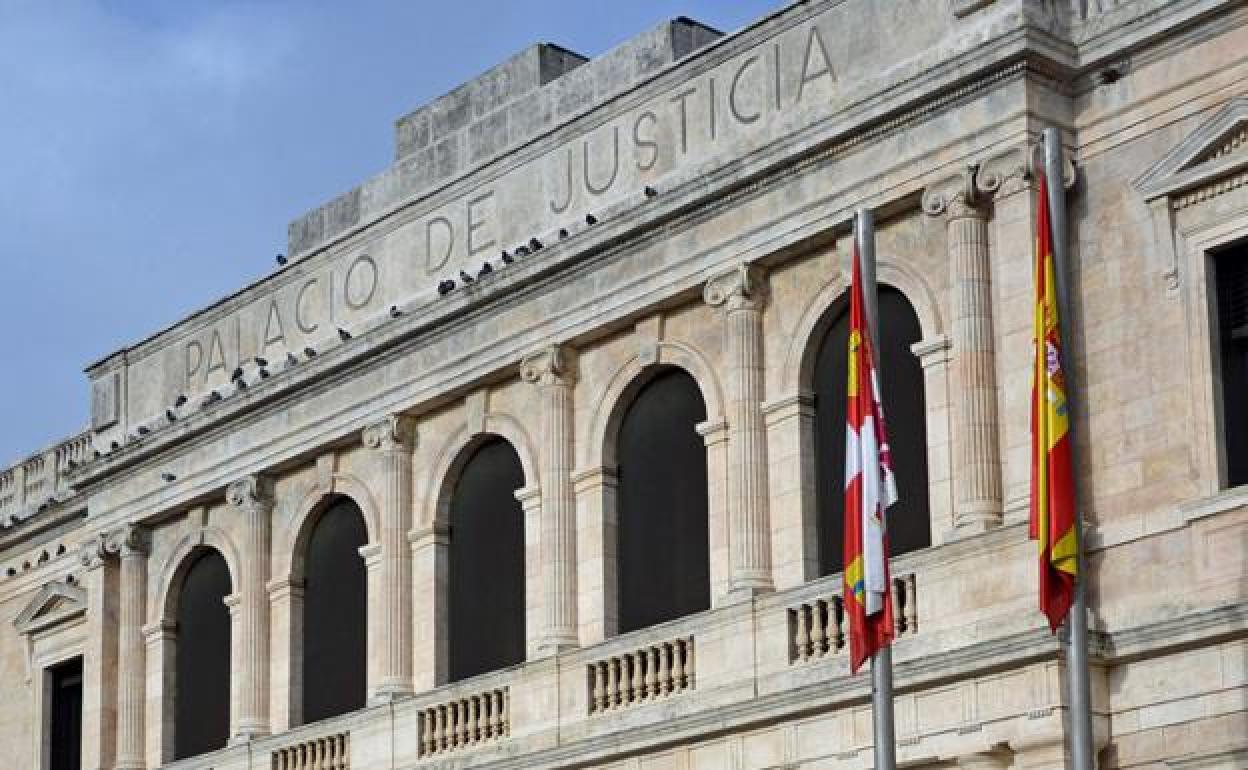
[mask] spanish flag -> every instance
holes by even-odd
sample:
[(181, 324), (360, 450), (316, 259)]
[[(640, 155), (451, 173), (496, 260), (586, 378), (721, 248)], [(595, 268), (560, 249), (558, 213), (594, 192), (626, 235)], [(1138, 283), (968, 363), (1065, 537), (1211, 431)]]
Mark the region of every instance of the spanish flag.
[(1038, 171), (1039, 191), (1039, 210), (1037, 219), (1031, 427), (1032, 440), (1031, 469), (1030, 537), (1038, 542), (1039, 560), (1039, 603), (1054, 633), (1065, 618), (1073, 602), (1077, 567), (1077, 541), (1068, 407), (1058, 312), (1047, 184), (1043, 173)]
[(866, 660), (891, 643), (894, 631), (888, 564), (888, 546), (884, 512), (898, 499), (885, 427), (870, 331), (866, 322), (858, 248), (855, 241), (852, 272), (849, 347), (847, 420), (845, 466), (844, 608), (849, 621), (851, 671), (856, 672)]

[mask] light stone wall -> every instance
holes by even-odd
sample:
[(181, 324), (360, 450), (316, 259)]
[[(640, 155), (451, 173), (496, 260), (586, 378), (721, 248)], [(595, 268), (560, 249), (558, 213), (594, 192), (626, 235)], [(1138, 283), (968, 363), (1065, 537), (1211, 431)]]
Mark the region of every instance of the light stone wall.
[[(592, 63), (553, 47), (535, 47), (399, 122), (395, 167), (291, 225), (297, 264), (92, 367), (94, 458), (79, 435), (0, 474), (0, 570), (0, 651), (0, 743), (13, 767), (42, 768), (46, 667), (79, 654), (85, 658), (84, 768), (271, 768), (275, 752), (349, 735), (352, 768), (868, 768), (871, 736), (866, 677), (849, 677), (844, 650), (812, 650), (810, 621), (838, 600), (839, 576), (817, 576), (810, 359), (846, 287), (852, 210), (875, 208), (880, 281), (902, 290), (920, 318), (933, 547), (894, 560), (908, 619), (896, 646), (898, 758), (913, 768), (1064, 768), (1065, 665), (1035, 606), (1034, 546), (1026, 540), (1035, 187), (1029, 170), (1040, 128), (1059, 125), (1074, 161), (1070, 194), (1079, 497), (1088, 522), (1094, 728), (1102, 768), (1241, 767), (1248, 756), (1248, 491), (1223, 489), (1212, 370), (1207, 251), (1248, 236), (1248, 150), (1227, 140), (1248, 118), (1248, 12), (1230, 0), (1127, 0), (1115, 3), (1024, 0), (827, 0), (793, 5), (725, 39), (688, 20), (659, 26)], [(616, 633), (614, 429), (631, 396), (659, 364), (691, 373), (705, 397), (712, 609), (624, 636)], [(510, 441), (524, 465), (526, 662), (464, 682), (447, 684), (446, 512), (460, 465), (487, 434)], [(360, 505), (368, 531), (368, 707), (318, 725), (300, 726), (301, 650), (301, 539), (327, 500), (341, 493)], [(195, 547), (220, 549), (232, 569), (231, 747), (170, 765), (175, 633), (169, 596)], [(690, 650), (689, 676), (663, 697), (630, 680), (613, 708), (595, 712), (595, 672), (670, 650)], [(462, 748), (466, 732), (431, 751), (429, 715), (456, 721), (488, 693), (506, 693), (502, 735)], [(461, 237), (431, 271), (427, 226), (441, 215)], [(439, 297), (435, 282), (488, 259), (496, 272)], [(545, 247), (505, 267), (495, 253), (537, 235)], [(480, 215), (496, 245), (470, 254), (464, 231)], [(624, 142), (612, 183), (605, 185), (615, 130)], [(633, 132), (653, 120), (654, 157)], [(179, 392), (190, 398), (170, 422), (163, 413)], [(543, 108), (529, 123), (516, 116), (526, 104)], [(227, 382), (241, 364), (247, 388)]]

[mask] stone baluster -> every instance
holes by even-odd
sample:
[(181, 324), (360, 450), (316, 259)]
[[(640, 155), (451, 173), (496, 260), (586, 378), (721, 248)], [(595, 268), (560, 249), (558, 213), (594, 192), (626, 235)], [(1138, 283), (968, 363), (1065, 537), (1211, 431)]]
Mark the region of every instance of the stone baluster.
[(390, 415), (363, 430), (362, 443), (379, 455), (381, 484), (380, 540), (381, 552), (379, 600), (380, 617), (377, 626), (380, 641), (377, 648), (380, 657), (375, 697), (384, 701), (413, 693), (412, 606), (412, 554), (407, 538), (411, 523), (412, 491), (412, 453), (416, 443), (416, 431), (413, 419), (399, 415)]
[(926, 214), (946, 216), (952, 302), (952, 381), (954, 480), (954, 527), (961, 531), (984, 531), (1002, 524), (1003, 510), (991, 285), (986, 198), (978, 187), (979, 165), (971, 165), (959, 176), (925, 192), (922, 205)]
[(540, 434), (539, 450), (541, 502), (540, 552), (545, 608), (545, 626), (540, 637), (539, 647), (544, 653), (551, 654), (577, 646), (578, 641), (577, 614), (576, 499), (572, 481), (573, 451), (573, 391), (576, 380), (574, 355), (567, 347), (550, 346), (523, 359), (520, 370), (522, 379), (540, 390)]
[(810, 648), (809, 639), (808, 609), (806, 605), (800, 605), (794, 610), (795, 632), (793, 642), (796, 659), (805, 660), (809, 657)]
[(731, 553), (730, 588), (735, 593), (753, 593), (772, 590), (771, 557), (765, 424), (762, 407), (764, 391), (763, 333), (764, 277), (760, 268), (741, 265), (709, 281), (704, 288), (704, 300), (712, 306), (721, 308), (724, 319), (724, 347), (727, 360), (727, 372), (730, 443), (729, 504)]
[(109, 535), (107, 543), (108, 551), (120, 556), (120, 593), (118, 639), (118, 702), (116, 770), (142, 770), (145, 766), (146, 647), (143, 629), (145, 608), (148, 538), (146, 530), (131, 525)]
[(230, 484), (227, 490), (227, 501), (243, 516), (242, 583), (239, 589), (239, 668), (240, 674), (238, 699), (239, 709), (237, 739), (246, 741), (269, 733), (269, 651), (270, 623), (267, 585), (270, 577), (272, 492), (271, 483), (265, 476), (251, 475)]

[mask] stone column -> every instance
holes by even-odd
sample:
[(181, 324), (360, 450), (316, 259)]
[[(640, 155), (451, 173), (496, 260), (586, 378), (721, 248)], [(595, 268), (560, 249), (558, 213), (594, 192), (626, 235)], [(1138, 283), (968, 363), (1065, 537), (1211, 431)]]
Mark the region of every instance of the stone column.
[(145, 702), (146, 658), (143, 628), (145, 615), (146, 567), (148, 544), (147, 531), (135, 526), (127, 526), (109, 536), (108, 550), (120, 555), (120, 594), (118, 640), (118, 701), (116, 770), (142, 770), (145, 766)]
[(417, 438), (413, 419), (399, 415), (391, 415), (364, 429), (363, 444), (377, 453), (380, 463), (380, 538), (381, 542), (380, 587), (377, 605), (381, 616), (370, 621), (379, 632), (377, 684), (373, 699), (389, 700), (413, 693), (412, 656), (412, 570), (411, 553), (407, 538), (411, 523), (412, 491), (412, 453)]
[(987, 216), (983, 198), (977, 191), (978, 165), (971, 165), (961, 176), (925, 193), (922, 207), (930, 215), (945, 215), (947, 224), (947, 244), (950, 265), (953, 399), (953, 442), (955, 475), (954, 524), (959, 531), (980, 532), (1001, 525), (1003, 513), (1001, 471), (998, 431), (997, 396)]
[(80, 562), (84, 568), (82, 582), (87, 595), (86, 629), (83, 662), (83, 697), (81, 767), (85, 770), (104, 770), (112, 767), (116, 748), (116, 690), (118, 609), (118, 570), (116, 560), (109, 554), (105, 537), (101, 534), (83, 543), (80, 553)]
[(747, 265), (741, 265), (709, 281), (704, 288), (704, 299), (710, 305), (721, 308), (724, 320), (724, 347), (726, 359), (730, 442), (729, 498), (731, 571), (730, 590), (736, 594), (772, 590), (772, 582), (765, 423), (762, 408), (764, 385), (762, 315), (765, 295), (763, 274), (760, 269)]
[(270, 623), (267, 585), (270, 577), (272, 496), (270, 483), (265, 477), (252, 475), (231, 483), (227, 490), (227, 500), (243, 517), (241, 584), (236, 591), (239, 598), (238, 617), (239, 637), (237, 647), (239, 654), (236, 665), (239, 669), (238, 718), (236, 740), (245, 741), (269, 734), (269, 647)]
[(142, 631), (145, 643), (146, 673), (146, 750), (147, 766), (156, 768), (173, 759), (174, 750), (174, 714), (172, 694), (176, 687), (176, 625), (167, 619), (143, 626)]
[(545, 609), (539, 651), (545, 655), (576, 647), (578, 641), (577, 594), (576, 503), (572, 480), (573, 448), (573, 391), (575, 376), (572, 353), (564, 347), (551, 346), (524, 359), (521, 365), (521, 379), (538, 387), (541, 400), (539, 438), (540, 486), (541, 491), (540, 560)]

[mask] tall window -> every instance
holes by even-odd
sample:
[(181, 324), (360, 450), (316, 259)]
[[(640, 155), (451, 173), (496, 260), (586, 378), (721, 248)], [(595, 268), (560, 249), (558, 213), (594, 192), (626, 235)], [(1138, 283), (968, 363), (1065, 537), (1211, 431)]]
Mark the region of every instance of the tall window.
[(231, 593), (231, 582), (227, 563), (218, 551), (205, 547), (192, 556), (194, 560), (183, 578), (177, 605), (177, 636), (174, 743), (176, 760), (226, 747), (228, 739), (230, 709), (231, 638), (230, 615), (224, 599)]
[(523, 662), (525, 658), (525, 614), (524, 515), (514, 493), (524, 485), (523, 467), (514, 448), (505, 440), (494, 437), (477, 447), (464, 465), (455, 486), (450, 507), (449, 588), (449, 680), (456, 681)]
[[(883, 337), (877, 344), (883, 391), (883, 404), (900, 501), (889, 509), (888, 528), (891, 555), (898, 555), (930, 546), (930, 527), (923, 369), (909, 347), (919, 340), (921, 331), (916, 314), (906, 298), (894, 288), (880, 285), (878, 314)], [(844, 480), (848, 350), (848, 311), (843, 301), (829, 312), (836, 314), (820, 343), (816, 360), (813, 389), (815, 394), (815, 453), (820, 573), (825, 576), (843, 569)]]
[(47, 712), (49, 722), (47, 726), (48, 770), (80, 770), (81, 764), (80, 757), (82, 737), (82, 659), (78, 657), (49, 669), (47, 673), (47, 682), (50, 692), (50, 707)]
[(303, 721), (312, 722), (362, 708), (366, 699), (367, 622), (367, 590), (365, 566), (358, 549), (367, 544), (367, 533), (361, 511), (351, 499), (340, 497), (333, 501), (316, 522), (307, 542), (304, 572), (306, 582), (303, 603)]
[(680, 369), (666, 369), (643, 386), (632, 401), (620, 424), (617, 447), (618, 469), (618, 542), (619, 631), (627, 632), (707, 609), (710, 605), (708, 500), (708, 478), (704, 440), (695, 427), (706, 419), (706, 409), (699, 387), (690, 375)]
[(1248, 241), (1215, 255), (1215, 281), (1217, 289), (1217, 345), (1221, 416), (1227, 486), (1248, 485)]

